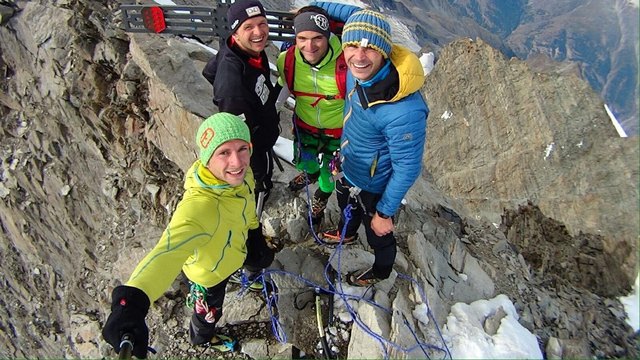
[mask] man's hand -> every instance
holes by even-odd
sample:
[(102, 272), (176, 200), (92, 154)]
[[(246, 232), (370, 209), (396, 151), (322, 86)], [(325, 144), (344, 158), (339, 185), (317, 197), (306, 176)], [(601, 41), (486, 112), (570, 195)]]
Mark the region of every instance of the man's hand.
[(284, 247), (284, 242), (282, 239), (274, 237), (269, 236), (265, 236), (266, 245), (272, 250), (277, 253), (277, 252), (281, 251)]
[(150, 305), (150, 301), (146, 294), (141, 290), (130, 286), (123, 285), (115, 288), (112, 293), (112, 299), (111, 312), (102, 330), (103, 338), (113, 347), (116, 352), (120, 352), (120, 349), (124, 335), (129, 334), (133, 337), (127, 340), (133, 343), (132, 355), (140, 359), (147, 358), (147, 353), (149, 333), (145, 320)]
[(245, 265), (249, 265), (258, 268), (266, 268), (270, 266), (275, 256), (275, 251), (269, 246), (265, 237), (262, 232), (262, 225), (256, 229), (250, 229), (248, 232), (248, 236), (246, 244), (247, 246), (247, 257), (245, 261)]
[(371, 227), (375, 234), (379, 236), (383, 236), (388, 234), (394, 231), (394, 226), (392, 218), (383, 218), (379, 216), (377, 212), (373, 216), (371, 223)]

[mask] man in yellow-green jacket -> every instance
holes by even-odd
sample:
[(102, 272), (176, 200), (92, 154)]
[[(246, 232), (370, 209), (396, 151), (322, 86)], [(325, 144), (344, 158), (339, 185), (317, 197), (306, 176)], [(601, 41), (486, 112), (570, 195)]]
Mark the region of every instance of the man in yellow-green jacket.
[(218, 113), (203, 121), (195, 138), (200, 150), (199, 158), (186, 173), (185, 192), (159, 242), (138, 265), (125, 285), (116, 287), (112, 294), (111, 313), (103, 329), (103, 338), (119, 352), (123, 335), (128, 334), (133, 337), (133, 355), (139, 358), (147, 357), (148, 331), (145, 320), (150, 304), (161, 297), (182, 270), (192, 284), (192, 289), (199, 289), (190, 325), (190, 340), (193, 345), (207, 344), (221, 351), (231, 351), (235, 346), (235, 341), (229, 337), (216, 332), (216, 323), (221, 317), (226, 284), (233, 273), (244, 265), (256, 269), (269, 266), (275, 254), (267, 246), (255, 211), (254, 180), (249, 164), (252, 148), (249, 129), (242, 119), (229, 113)]

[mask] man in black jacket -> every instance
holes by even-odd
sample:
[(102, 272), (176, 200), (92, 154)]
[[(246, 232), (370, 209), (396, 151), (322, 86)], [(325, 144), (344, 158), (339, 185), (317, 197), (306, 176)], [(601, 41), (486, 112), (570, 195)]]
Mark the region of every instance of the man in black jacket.
[(202, 74), (213, 86), (213, 101), (221, 111), (243, 116), (250, 129), (253, 151), (250, 164), (256, 181), (256, 201), (259, 197), (263, 191), (265, 200), (272, 186), (273, 160), (271, 150), (279, 136), (279, 117), (275, 105), (281, 86), (272, 84), (270, 77), (269, 61), (264, 50), (268, 40), (269, 29), (264, 8), (258, 0), (239, 0), (231, 5), (227, 13), (228, 23), (232, 33), (228, 38), (221, 40), (218, 54), (208, 62)]

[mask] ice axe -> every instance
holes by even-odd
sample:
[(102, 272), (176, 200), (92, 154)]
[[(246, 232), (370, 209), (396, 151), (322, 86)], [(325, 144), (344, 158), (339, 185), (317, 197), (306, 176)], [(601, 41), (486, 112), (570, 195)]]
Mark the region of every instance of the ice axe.
[(264, 202), (266, 195), (266, 191), (260, 191), (258, 195), (258, 197), (256, 207), (256, 212), (258, 220), (260, 221), (261, 216), (263, 209)]
[(122, 337), (121, 339), (120, 346), (120, 350), (118, 354), (118, 359), (131, 359), (132, 357), (133, 343), (133, 335), (129, 333), (125, 333)]

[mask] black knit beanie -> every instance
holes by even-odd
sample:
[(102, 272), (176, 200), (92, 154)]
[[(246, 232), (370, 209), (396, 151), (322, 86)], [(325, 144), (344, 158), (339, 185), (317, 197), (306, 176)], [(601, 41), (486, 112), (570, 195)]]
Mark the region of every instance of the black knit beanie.
[(238, 27), (245, 21), (250, 18), (256, 16), (266, 16), (265, 10), (262, 4), (257, 0), (238, 0), (231, 5), (228, 10), (227, 15), (228, 25), (232, 32), (235, 32)]

